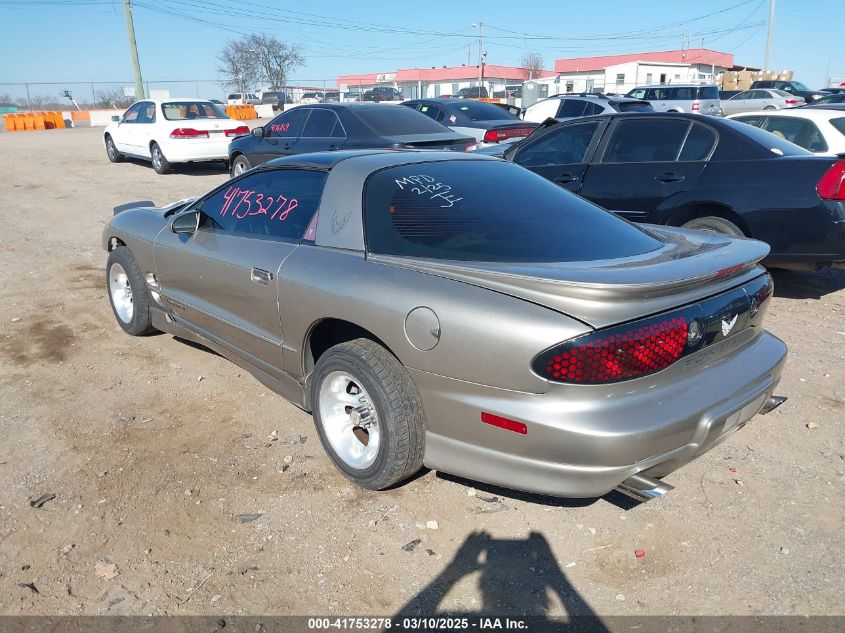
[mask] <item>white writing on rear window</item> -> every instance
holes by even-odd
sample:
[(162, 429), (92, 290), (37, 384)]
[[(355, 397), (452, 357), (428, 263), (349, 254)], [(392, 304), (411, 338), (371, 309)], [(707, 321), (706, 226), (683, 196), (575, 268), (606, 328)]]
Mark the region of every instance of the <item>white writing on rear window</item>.
[(457, 197), (452, 192), (452, 186), (437, 181), (434, 177), (426, 175), (415, 175), (394, 180), (398, 187), (402, 190), (408, 189), (415, 194), (423, 196), (428, 196), (430, 200), (439, 199), (446, 204), (440, 204), (440, 208), (449, 208), (464, 198)]

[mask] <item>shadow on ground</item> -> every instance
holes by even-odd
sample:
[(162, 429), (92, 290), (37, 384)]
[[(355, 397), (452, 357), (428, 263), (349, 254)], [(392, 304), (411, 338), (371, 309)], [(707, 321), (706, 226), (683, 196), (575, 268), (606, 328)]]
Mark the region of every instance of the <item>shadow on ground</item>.
[[(546, 538), (538, 532), (533, 532), (525, 539), (497, 539), (485, 532), (473, 532), (468, 536), (446, 568), (401, 608), (394, 618), (417, 617), (473, 617), (482, 616), (501, 617), (505, 615), (532, 618), (532, 631), (536, 623), (551, 622), (549, 614), (555, 600), (560, 602), (567, 616), (596, 616), (595, 612), (572, 586), (559, 566)], [(457, 597), (452, 601), (459, 604), (458, 609), (444, 608), (444, 602), (454, 586), (466, 577), (477, 574), (477, 587), (481, 603), (466, 609)], [(604, 626), (590, 630), (607, 631)]]

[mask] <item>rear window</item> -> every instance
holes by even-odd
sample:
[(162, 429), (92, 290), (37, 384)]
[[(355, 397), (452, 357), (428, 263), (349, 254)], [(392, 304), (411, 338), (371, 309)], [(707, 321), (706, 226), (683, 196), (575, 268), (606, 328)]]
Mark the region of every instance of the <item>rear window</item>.
[(199, 101), (195, 102), (177, 102), (163, 103), (161, 107), (166, 120), (175, 121), (203, 119), (226, 119), (228, 117), (225, 111), (220, 105), (209, 102)]
[(706, 99), (711, 100), (715, 100), (719, 99), (719, 92), (718, 87), (714, 86), (704, 86), (698, 89), (698, 98), (703, 100)]
[(790, 142), (779, 136), (770, 133), (752, 125), (747, 125), (739, 121), (728, 119), (723, 119), (723, 124), (734, 127), (736, 131), (778, 156), (787, 156), (806, 155), (810, 153), (806, 150)]
[(350, 109), (359, 119), (377, 135), (386, 136), (391, 136), (449, 132), (447, 128), (424, 115), (410, 108), (389, 107), (388, 106), (368, 108), (364, 107), (354, 110)]
[(845, 136), (845, 117), (842, 118), (830, 119), (830, 124), (838, 131)]
[(473, 121), (480, 121), (497, 120), (515, 118), (508, 112), (502, 108), (492, 104), (480, 102), (465, 102), (456, 107), (463, 115), (468, 117)]
[(791, 142), (812, 152), (827, 152), (828, 146), (817, 126), (811, 121), (794, 117), (769, 116), (765, 126), (765, 130), (776, 136)]
[(388, 168), (371, 175), (365, 187), (365, 233), (368, 251), (382, 254), (466, 261), (555, 262), (586, 261), (626, 257), (655, 250), (663, 244), (639, 228), (594, 205), (539, 176), (514, 164), (496, 161), (443, 161)]

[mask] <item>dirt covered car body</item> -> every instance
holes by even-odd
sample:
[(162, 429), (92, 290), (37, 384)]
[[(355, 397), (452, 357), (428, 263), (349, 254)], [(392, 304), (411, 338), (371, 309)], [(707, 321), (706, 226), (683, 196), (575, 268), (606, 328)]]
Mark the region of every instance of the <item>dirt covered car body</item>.
[(784, 344), (761, 327), (772, 290), (771, 277), (756, 263), (768, 253), (763, 243), (674, 228), (635, 226), (510, 163), (474, 154), (361, 151), (304, 155), (272, 161), (230, 181), (205, 196), (166, 207), (122, 210), (104, 229), (110, 297), (119, 324), (132, 335), (159, 329), (204, 343), (244, 367), (264, 383), (313, 415), (322, 444), (343, 474), (368, 488), (381, 489), (409, 476), (422, 465), (508, 487), (560, 496), (595, 497), (619, 486), (647, 498), (671, 488), (656, 480), (725, 439), (757, 413), (769, 411), (780, 401), (773, 396), (786, 353)]

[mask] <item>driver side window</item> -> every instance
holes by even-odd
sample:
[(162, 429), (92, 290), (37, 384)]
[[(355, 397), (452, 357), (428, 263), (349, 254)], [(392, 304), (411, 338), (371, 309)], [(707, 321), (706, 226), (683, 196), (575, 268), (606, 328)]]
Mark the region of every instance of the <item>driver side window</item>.
[(296, 169), (271, 169), (240, 178), (205, 198), (199, 206), (205, 218), (202, 230), (268, 239), (288, 241), (300, 240), (320, 203), (327, 174), (320, 171)]
[(295, 138), (300, 136), (306, 120), (311, 110), (307, 108), (296, 107), (278, 116), (266, 126), (266, 131), (265, 136), (273, 138)]
[(143, 103), (137, 103), (132, 106), (124, 113), (122, 121), (124, 123), (136, 123), (139, 115), (141, 111), (145, 104)]
[(555, 164), (575, 164), (584, 162), (590, 144), (599, 126), (598, 121), (580, 124), (560, 126), (541, 138), (518, 151), (514, 158), (514, 162), (520, 165), (528, 167)]

